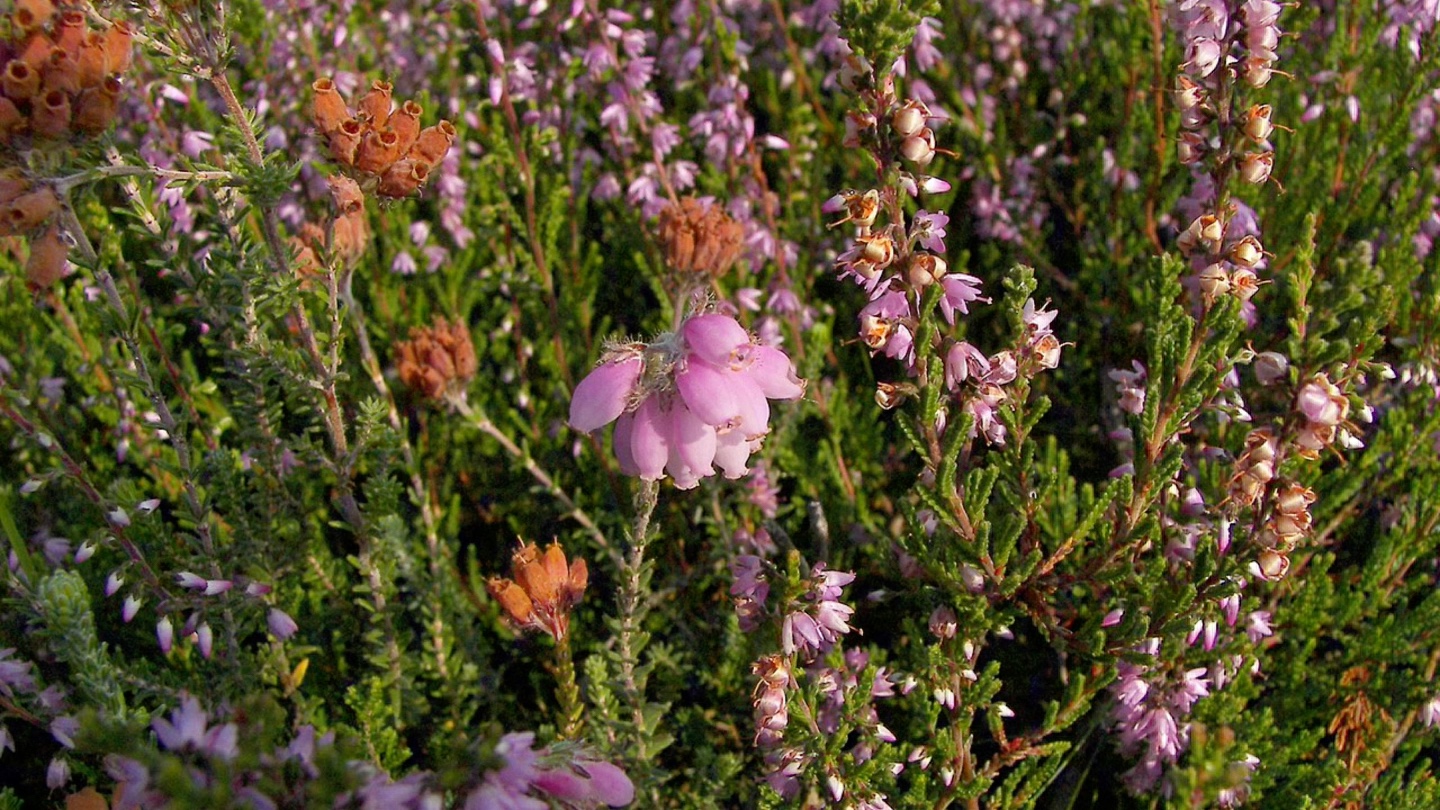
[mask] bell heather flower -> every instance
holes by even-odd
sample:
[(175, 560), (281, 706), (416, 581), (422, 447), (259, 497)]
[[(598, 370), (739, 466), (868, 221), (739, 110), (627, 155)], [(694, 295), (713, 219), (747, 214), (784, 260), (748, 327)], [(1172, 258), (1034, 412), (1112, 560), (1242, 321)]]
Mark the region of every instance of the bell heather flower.
[(825, 570), (824, 563), (817, 563), (812, 570), (811, 589), (804, 597), (811, 603), (808, 609), (793, 610), (785, 616), (782, 625), (782, 651), (788, 655), (798, 653), (805, 659), (811, 659), (830, 650), (839, 638), (851, 630), (848, 621), (855, 609), (838, 601), (843, 587), (854, 581), (854, 573)]
[(151, 726), (162, 747), (173, 752), (192, 748), (208, 756), (228, 760), (233, 759), (238, 753), (238, 728), (233, 722), (208, 728), (208, 717), (198, 700), (190, 696), (185, 696), (180, 706), (172, 712), (169, 719), (159, 718), (153, 720)]
[(463, 806), (466, 810), (490, 810), (497, 808), (520, 810), (540, 810), (552, 806), (541, 795), (559, 800), (568, 808), (624, 807), (633, 801), (635, 790), (632, 782), (621, 769), (610, 763), (593, 759), (575, 751), (556, 746), (549, 750), (535, 750), (533, 732), (505, 734), (493, 750), (503, 763), (502, 767), (486, 774), (484, 781), (469, 794)]
[(758, 449), (769, 429), (769, 399), (797, 399), (804, 393), (804, 382), (797, 378), (789, 358), (780, 349), (758, 342), (731, 316), (715, 313), (690, 315), (675, 332), (663, 333), (651, 343), (634, 342), (613, 344), (604, 353), (600, 365), (577, 385), (572, 399), (569, 423), (575, 429), (588, 433), (615, 421), (614, 449), (622, 471), (651, 481), (670, 475), (678, 488), (691, 489), (718, 467), (727, 478), (736, 479), (748, 473), (748, 457)]

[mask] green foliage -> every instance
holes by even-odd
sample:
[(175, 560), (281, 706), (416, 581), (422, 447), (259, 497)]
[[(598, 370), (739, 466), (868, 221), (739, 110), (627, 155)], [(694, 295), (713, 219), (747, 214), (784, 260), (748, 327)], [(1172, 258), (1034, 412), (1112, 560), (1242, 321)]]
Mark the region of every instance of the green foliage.
[(835, 15), (835, 20), (846, 34), (847, 40), (855, 53), (869, 60), (881, 76), (886, 75), (897, 58), (902, 54), (913, 38), (916, 26), (923, 17), (936, 16), (939, 12), (939, 3), (935, 0), (842, 0)]
[[(1276, 75), (1261, 88), (1218, 69), (1201, 113), (1181, 116), (1174, 91), (1187, 56), (1177, 7), (1096, 3), (1028, 5), (842, 0), (830, 21), (799, 5), (681, 5), (279, 4), (244, 1), (131, 8), (145, 47), (127, 78), (122, 126), (98, 139), (5, 140), (0, 175), (56, 188), (73, 273), (45, 291), (27, 287), (26, 256), (50, 222), (8, 231), (0, 260), (0, 549), (0, 745), (0, 807), (48, 806), (84, 785), (113, 791), (115, 759), (132, 760), (177, 807), (238, 806), (251, 787), (287, 806), (319, 806), (403, 776), (457, 806), (507, 764), (506, 732), (534, 732), (538, 766), (576, 775), (598, 760), (619, 764), (638, 788), (634, 806), (679, 808), (849, 806), (1038, 808), (1133, 807), (1440, 806), (1434, 773), (1440, 523), (1440, 295), (1436, 230), (1436, 33), (1399, 27), (1387, 7), (1283, 6)], [(744, 480), (710, 476), (690, 491), (621, 474), (610, 428), (585, 437), (568, 427), (572, 394), (613, 342), (647, 341), (712, 306), (785, 351), (808, 386), (802, 400), (772, 403)], [(313, 80), (330, 75), (362, 89), (379, 78), (457, 128), (457, 142), (416, 199), (376, 200), (373, 175), (349, 254), (321, 179), (340, 172), (309, 112)], [(502, 589), (519, 542), (560, 543), (588, 582), (559, 637), (516, 619)], [(740, 222), (737, 267), (703, 280), (677, 273), (658, 207), (693, 193)], [(892, 237), (887, 279), (910, 313), (856, 329), (872, 297), (836, 271), (859, 235)], [(412, 374), (465, 365), (453, 354), (406, 355), (406, 341), (442, 320), (468, 328), (475, 369), (435, 397)], [(1126, 700), (1172, 713), (1180, 743), (1148, 792), (1130, 792), (1143, 751)], [(1203, 291), (1198, 274), (1252, 230), (1263, 245), (1253, 297)], [(236, 739), (233, 756), (162, 743), (154, 730), (192, 699)], [(906, 156), (895, 110), (923, 96), (937, 152), (928, 161)], [(825, 203), (841, 189), (877, 190), (881, 211), (864, 232)], [(1243, 183), (1226, 156), (1274, 149), (1273, 182)], [(1184, 245), (1196, 210), (1231, 222), (1213, 251)], [(921, 211), (948, 216), (941, 250), (909, 231)], [(738, 583), (752, 564), (764, 588), (753, 613), (736, 612)], [(1181, 163), (1175, 141), (1198, 127), (1214, 134), (1193, 166)], [(1231, 128), (1267, 104), (1278, 127), (1261, 140)], [(310, 730), (324, 740), (304, 767), (282, 751)], [(833, 640), (810, 650), (803, 623), (824, 609)], [(943, 281), (910, 275), (927, 251), (949, 261)], [(975, 277), (979, 300), (949, 301), (958, 272)], [(952, 351), (964, 343), (989, 365), (956, 372)], [(1317, 433), (1309, 415), (1325, 404), (1339, 415)], [(911, 195), (929, 177), (954, 188)]]

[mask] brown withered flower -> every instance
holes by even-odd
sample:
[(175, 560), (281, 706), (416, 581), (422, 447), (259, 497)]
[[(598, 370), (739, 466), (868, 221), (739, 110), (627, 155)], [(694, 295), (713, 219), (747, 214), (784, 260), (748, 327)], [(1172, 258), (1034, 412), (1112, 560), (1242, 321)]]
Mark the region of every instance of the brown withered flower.
[(64, 275), (70, 245), (62, 235), (55, 216), (62, 204), (59, 196), (50, 185), (36, 185), (19, 169), (11, 169), (0, 173), (0, 237), (20, 236), (29, 238), (30, 251), (26, 264), (27, 285), (33, 291), (48, 289)]
[(487, 582), (487, 590), (501, 605), (507, 621), (519, 632), (539, 630), (562, 642), (567, 637), (570, 610), (580, 601), (588, 581), (588, 569), (584, 560), (579, 557), (568, 563), (563, 549), (559, 543), (552, 543), (542, 553), (535, 544), (523, 543), (512, 556), (512, 579), (492, 578)]
[(328, 146), (331, 157), (367, 191), (384, 198), (398, 199), (410, 196), (420, 189), (454, 143), (457, 133), (453, 125), (445, 119), (427, 128), (421, 128), (422, 107), (411, 99), (395, 106), (390, 83), (376, 80), (359, 99), (354, 109), (349, 106), (332, 79), (322, 78), (312, 84), (311, 116), (317, 130)]
[(371, 233), (365, 214), (363, 193), (354, 179), (342, 175), (326, 179), (330, 186), (333, 205), (332, 215), (327, 226), (308, 221), (302, 224), (297, 235), (291, 239), (295, 254), (295, 266), (303, 276), (321, 275), (325, 272), (321, 256), (328, 255), (340, 260), (340, 270), (352, 270), (363, 256), (368, 245)]
[(693, 197), (685, 197), (677, 203), (672, 203), (660, 212), (658, 219), (658, 237), (668, 266), (679, 274), (701, 274), (717, 278), (731, 269), (739, 257), (743, 244), (743, 228), (717, 205), (708, 205)]
[(109, 128), (118, 111), (121, 86), (119, 76), (130, 69), (134, 32), (126, 22), (116, 22), (101, 30), (91, 30), (86, 13), (76, 9), (59, 10), (51, 0), (18, 0), (10, 17), (10, 41), (0, 41), (0, 136), (0, 144), (9, 145), (67, 141), (73, 136), (94, 136)]
[(412, 328), (409, 340), (400, 342), (396, 345), (399, 373), (405, 385), (428, 399), (441, 401), (454, 397), (463, 398), (468, 384), (478, 371), (478, 363), (469, 331), (463, 323), (438, 320), (434, 326), (423, 328)]

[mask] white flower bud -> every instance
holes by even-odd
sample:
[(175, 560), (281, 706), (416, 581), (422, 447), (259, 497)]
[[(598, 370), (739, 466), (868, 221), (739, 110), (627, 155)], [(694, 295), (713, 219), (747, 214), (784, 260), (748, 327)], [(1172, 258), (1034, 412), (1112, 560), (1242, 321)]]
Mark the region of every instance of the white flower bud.
[(1223, 266), (1218, 263), (1214, 263), (1201, 270), (1199, 276), (1200, 287), (1205, 297), (1212, 299), (1226, 294), (1230, 289), (1230, 278)]
[(912, 100), (907, 102), (892, 113), (890, 121), (892, 128), (897, 135), (904, 138), (916, 135), (924, 128), (929, 111), (921, 102)]
[(1248, 152), (1240, 158), (1238, 169), (1240, 178), (1245, 182), (1255, 184), (1263, 184), (1268, 180), (1273, 166), (1274, 152)]
[(1263, 247), (1256, 237), (1247, 235), (1232, 246), (1229, 252), (1229, 258), (1235, 263), (1248, 269), (1254, 269), (1264, 257)]
[(923, 167), (929, 164), (933, 159), (935, 152), (935, 141), (933, 132), (928, 128), (922, 128), (917, 134), (904, 138), (899, 145), (899, 151), (902, 158)]
[(1177, 141), (1177, 158), (1179, 163), (1183, 165), (1190, 165), (1199, 161), (1207, 151), (1207, 145), (1204, 138), (1196, 132), (1181, 132)]
[(1198, 84), (1186, 76), (1177, 76), (1177, 83), (1174, 92), (1174, 97), (1177, 108), (1184, 111), (1198, 107), (1205, 99), (1205, 90)]
[(124, 623), (128, 623), (134, 618), (143, 602), (137, 597), (133, 595), (127, 595), (123, 603), (121, 616)]
[(1283, 378), (1288, 370), (1288, 360), (1284, 355), (1270, 350), (1256, 355), (1254, 370), (1258, 381), (1263, 385), (1269, 385)]
[(1274, 130), (1274, 126), (1271, 120), (1272, 110), (1271, 105), (1253, 105), (1246, 111), (1242, 124), (1243, 131), (1247, 138), (1258, 143), (1265, 141)]

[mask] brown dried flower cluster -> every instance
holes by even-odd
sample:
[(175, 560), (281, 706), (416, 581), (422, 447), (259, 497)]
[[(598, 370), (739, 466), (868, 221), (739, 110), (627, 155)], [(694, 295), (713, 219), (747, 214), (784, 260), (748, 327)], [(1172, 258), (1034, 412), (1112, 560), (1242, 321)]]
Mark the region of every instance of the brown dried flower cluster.
[(32, 290), (46, 290), (63, 276), (69, 249), (55, 217), (61, 206), (60, 198), (51, 186), (34, 184), (18, 170), (8, 170), (0, 175), (0, 236), (24, 236), (29, 238), (30, 255), (26, 265), (27, 283)]
[(469, 331), (463, 323), (440, 320), (433, 327), (411, 329), (409, 340), (397, 344), (399, 373), (404, 384), (429, 399), (440, 401), (453, 396), (463, 398), (466, 387), (478, 370), (478, 363)]
[(5, 64), (0, 79), (0, 142), (12, 146), (24, 138), (61, 141), (74, 135), (93, 136), (109, 128), (118, 110), (121, 87), (118, 75), (128, 70), (132, 61), (133, 30), (125, 22), (117, 22), (103, 30), (89, 30), (85, 13), (77, 9), (57, 9), (52, 0), (17, 0), (10, 22), (11, 40), (0, 42), (0, 60)]
[(298, 234), (293, 240), (296, 250), (296, 266), (303, 275), (321, 275), (325, 268), (321, 257), (327, 254), (339, 260), (343, 269), (353, 269), (365, 252), (370, 236), (370, 230), (365, 214), (363, 193), (354, 179), (343, 176), (328, 177), (334, 209), (328, 228), (309, 220), (302, 225)]
[(579, 557), (568, 563), (563, 549), (559, 543), (552, 543), (542, 553), (535, 544), (525, 543), (512, 556), (512, 579), (492, 578), (486, 588), (504, 609), (506, 620), (519, 631), (541, 630), (561, 642), (567, 637), (570, 610), (581, 600), (588, 581), (588, 570), (585, 561)]
[(707, 205), (693, 197), (687, 197), (662, 209), (658, 219), (658, 234), (667, 265), (680, 274), (701, 274), (718, 277), (727, 272), (737, 261), (743, 244), (743, 228), (717, 205)]
[(456, 134), (455, 126), (445, 120), (424, 129), (419, 125), (423, 109), (413, 101), (407, 101), (395, 108), (392, 98), (392, 85), (383, 81), (375, 81), (352, 111), (331, 79), (323, 78), (313, 83), (312, 119), (322, 136), (326, 139), (331, 156), (359, 181), (363, 189), (388, 198), (405, 198), (419, 189), (453, 144)]

